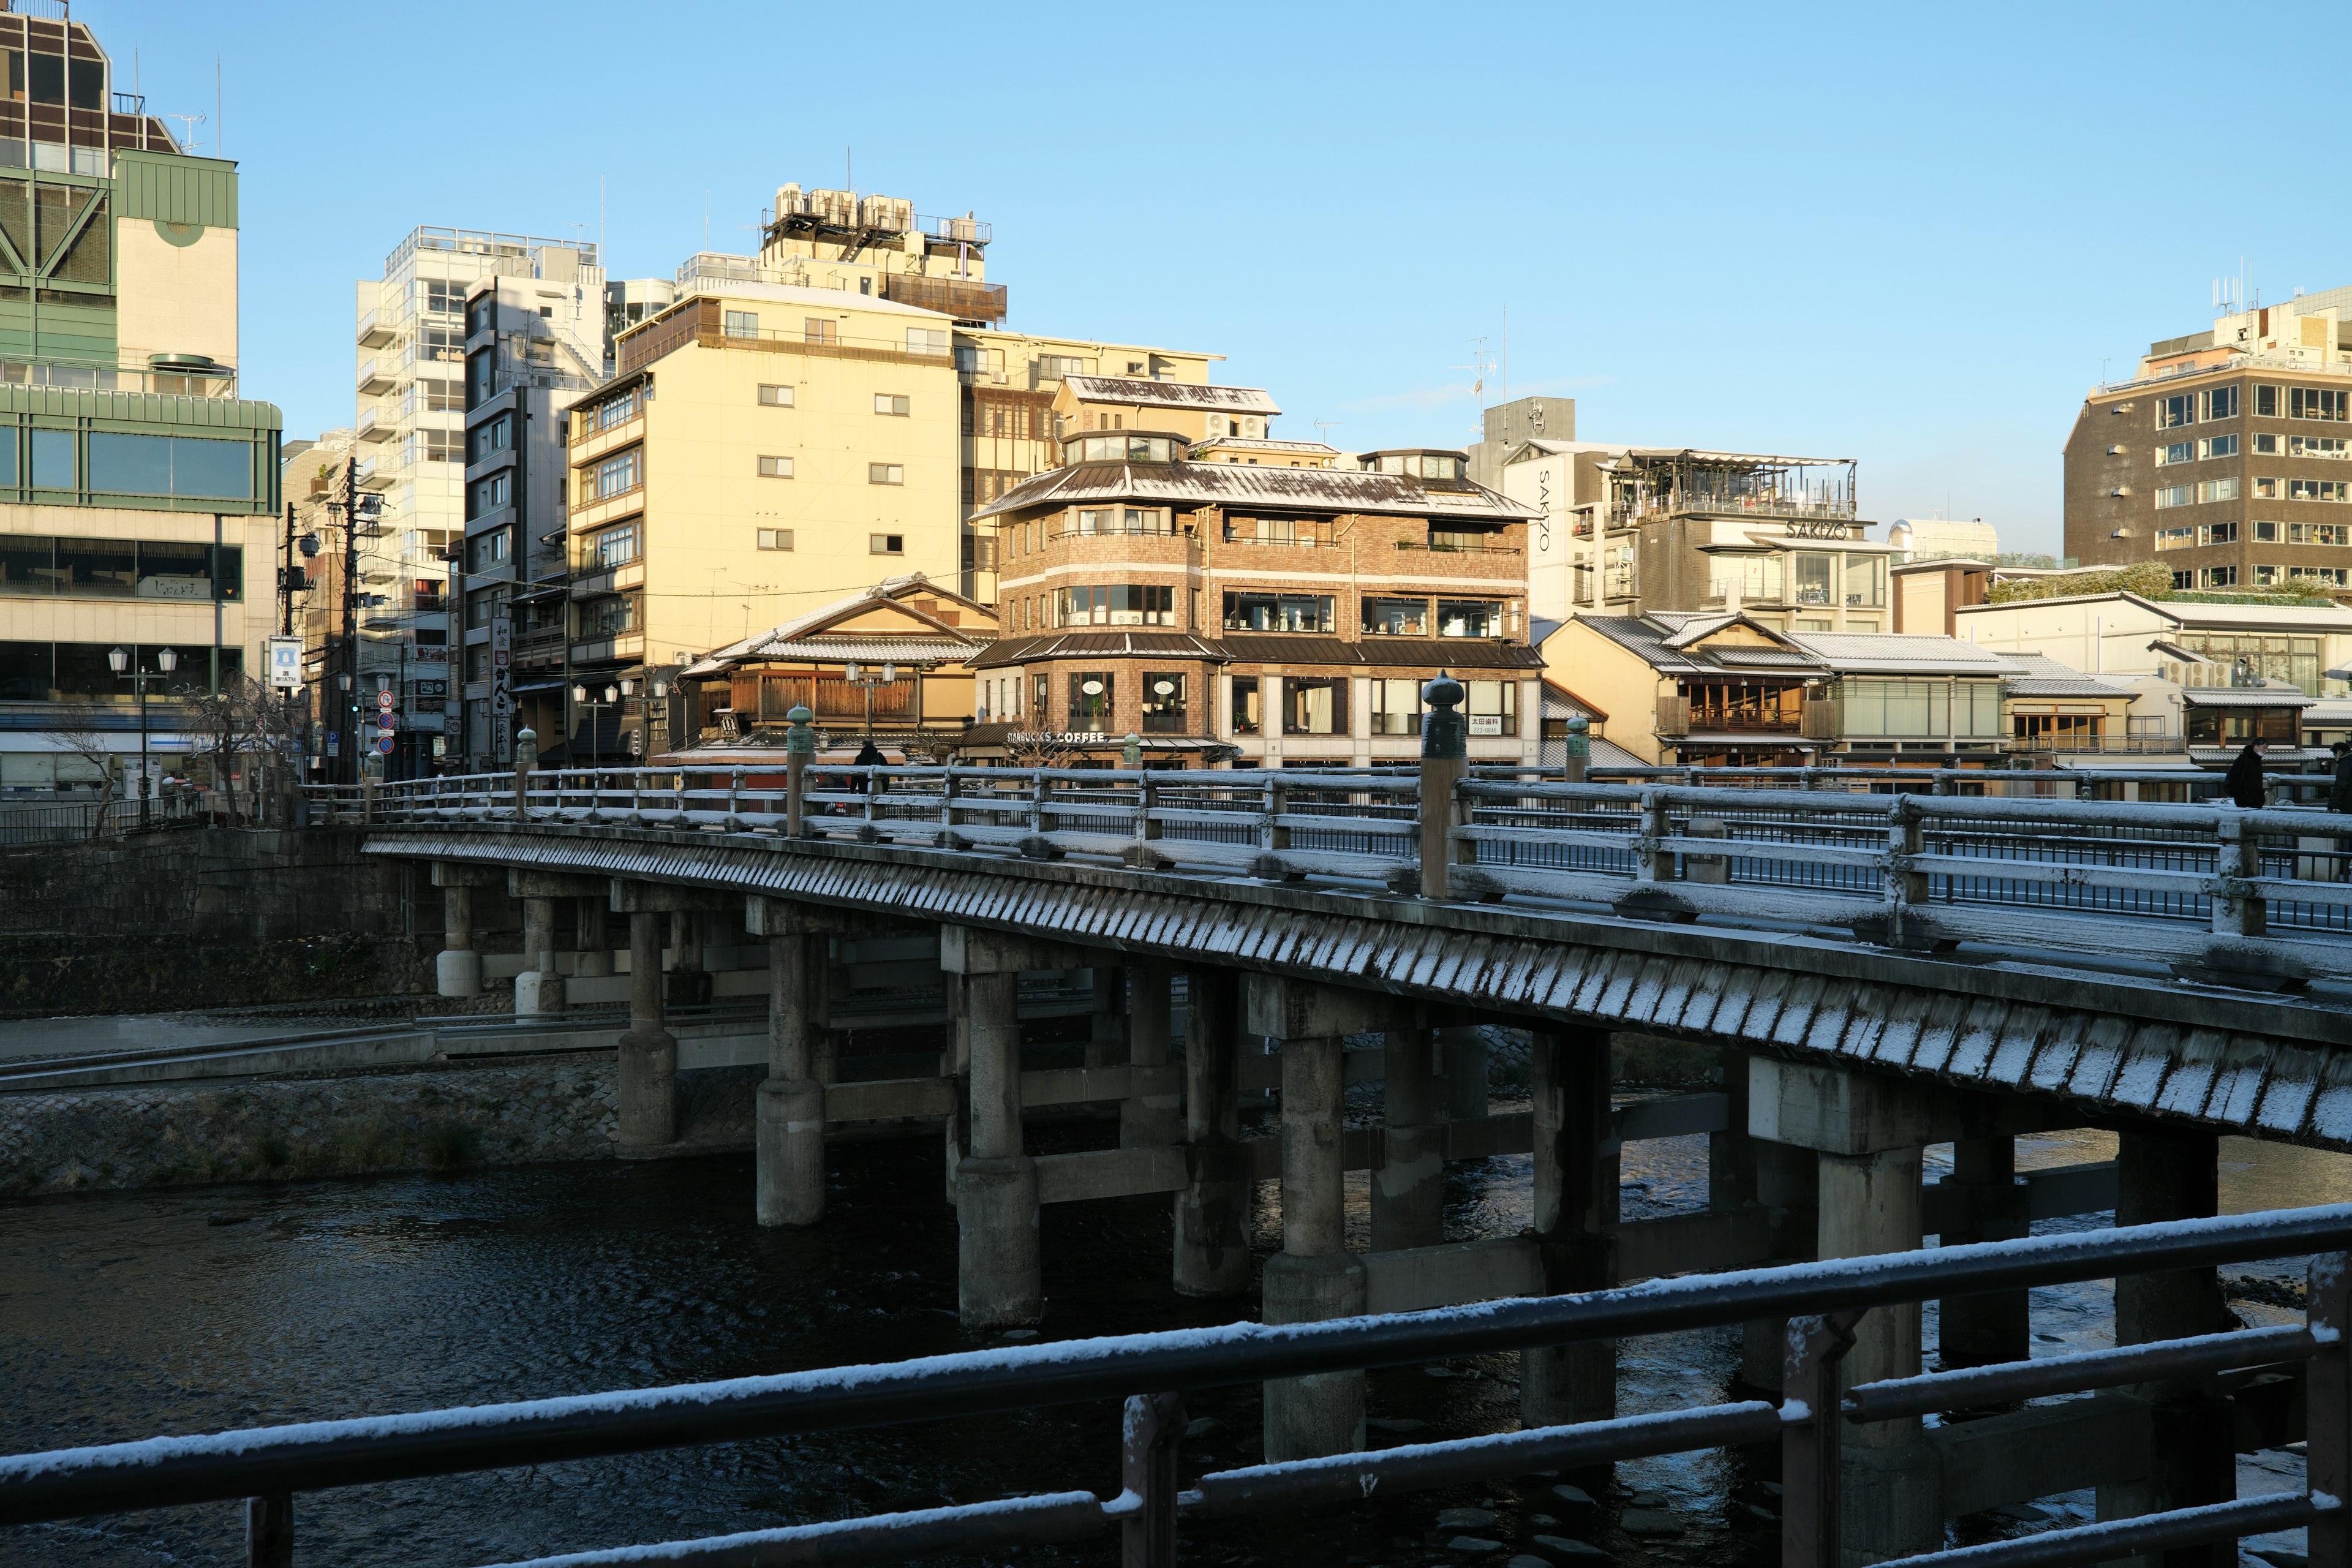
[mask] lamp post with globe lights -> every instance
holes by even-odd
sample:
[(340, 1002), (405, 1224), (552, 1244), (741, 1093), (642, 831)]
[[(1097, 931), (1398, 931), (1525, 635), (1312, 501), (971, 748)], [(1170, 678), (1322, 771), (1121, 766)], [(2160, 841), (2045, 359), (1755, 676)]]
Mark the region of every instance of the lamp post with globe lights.
[(139, 813), (142, 828), (148, 825), (150, 794), (147, 687), (152, 680), (165, 679), (175, 671), (178, 659), (175, 650), (166, 647), (156, 653), (157, 669), (151, 671), (137, 669), (134, 655), (117, 646), (107, 656), (110, 669), (118, 679), (132, 681), (138, 701), (141, 746), (141, 763), (139, 787)]

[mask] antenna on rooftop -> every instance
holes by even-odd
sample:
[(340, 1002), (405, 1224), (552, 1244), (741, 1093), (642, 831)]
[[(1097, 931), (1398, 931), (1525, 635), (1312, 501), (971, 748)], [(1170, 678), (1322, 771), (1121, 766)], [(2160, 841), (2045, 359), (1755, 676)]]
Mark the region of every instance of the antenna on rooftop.
[(162, 117), (182, 121), (184, 126), (181, 142), (184, 151), (194, 146), (194, 131), (197, 126), (206, 122), (209, 118), (202, 114), (173, 113)]
[(1322, 439), (1328, 429), (1337, 427), (1343, 422), (1325, 419), (1313, 420), (1313, 425), (1318, 433), (1318, 438)]

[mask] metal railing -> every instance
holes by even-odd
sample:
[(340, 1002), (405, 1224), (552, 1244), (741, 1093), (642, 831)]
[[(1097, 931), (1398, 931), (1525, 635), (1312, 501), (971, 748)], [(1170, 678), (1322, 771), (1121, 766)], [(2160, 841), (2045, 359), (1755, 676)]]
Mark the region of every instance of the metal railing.
[[(1424, 807), (1418, 772), (1067, 769), (824, 764), (811, 766), (802, 794), (802, 835), (911, 848), (1006, 853), (1032, 859), (1093, 858), (1140, 869), (1378, 884), (1391, 891), (1601, 905), (1621, 914), (1782, 928), (1844, 927), (1872, 942), (1931, 949), (1968, 941), (2202, 963), (2217, 943), (2260, 957), (2283, 980), (2352, 970), (2352, 821), (2284, 802), (2328, 784), (2323, 775), (2278, 775), (2269, 808), (2059, 797), (2043, 790), (2219, 784), (2211, 775), (1922, 768), (1722, 769), (1692, 784), (1664, 777), (1566, 784), (1517, 768), (1486, 769), (1459, 782), (1443, 806), (1444, 879), (1421, 862)], [(537, 822), (782, 837), (793, 810), (782, 757), (763, 768), (600, 767), (425, 778), (377, 786), (316, 790), (317, 817), (392, 824)]]
[[(1903, 1565), (2074, 1563), (2308, 1524), (2313, 1564), (2352, 1568), (2345, 1499), (2352, 1494), (2352, 1208), (2339, 1205), (1650, 1281), (1601, 1291), (1280, 1326), (1255, 1323), (998, 1349), (889, 1363), (90, 1447), (0, 1458), (0, 1524), (16, 1525), (246, 1499), (253, 1568), (291, 1561), (297, 1493), (817, 1432), (1122, 1400), (1120, 1490), (1109, 1500), (1078, 1489), (532, 1560), (531, 1568), (624, 1563), (882, 1562), (1118, 1534), (1130, 1568), (1173, 1568), (1183, 1520), (1247, 1516), (1650, 1456), (1777, 1441), (1782, 1453), (1781, 1561), (1794, 1568), (1834, 1568), (1849, 1507), (1841, 1453), (1847, 1429), (1936, 1412), (2243, 1368), (2303, 1368), (2309, 1444), (2305, 1487), (1904, 1559)], [(1753, 1400), (1207, 1472), (1185, 1488), (1177, 1467), (1187, 1393), (1222, 1386), (1717, 1327), (1788, 1317), (1782, 1402)], [(1937, 1299), (2308, 1254), (2305, 1322), (1843, 1386), (1842, 1360), (1868, 1311)], [(1872, 1507), (1880, 1494), (1857, 1488), (1853, 1507)]]

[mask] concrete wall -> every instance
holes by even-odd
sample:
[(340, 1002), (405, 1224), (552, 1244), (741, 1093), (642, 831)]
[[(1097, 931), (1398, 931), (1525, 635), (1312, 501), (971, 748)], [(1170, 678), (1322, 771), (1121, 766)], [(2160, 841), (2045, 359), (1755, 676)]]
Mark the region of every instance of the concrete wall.
[[(440, 897), (423, 868), (360, 856), (357, 829), (308, 830), (298, 833), (221, 828), (169, 831), (117, 842), (17, 848), (0, 852), (0, 1011), (86, 1013), (432, 992), (432, 957), (441, 944)], [(477, 896), (475, 921), (491, 932), (519, 924), (507, 900)], [(517, 945), (512, 935), (493, 934), (486, 944), (493, 951)]]

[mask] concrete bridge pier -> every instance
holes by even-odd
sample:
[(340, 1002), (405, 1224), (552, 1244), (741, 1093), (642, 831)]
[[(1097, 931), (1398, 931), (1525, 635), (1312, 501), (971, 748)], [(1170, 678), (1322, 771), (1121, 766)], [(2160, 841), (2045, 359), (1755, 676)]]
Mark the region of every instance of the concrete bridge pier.
[[(1754, 1162), (1756, 1202), (1778, 1220), (1776, 1261), (1811, 1261), (1818, 1255), (1819, 1162), (1811, 1150), (1750, 1138), (1748, 1142)], [(1784, 1382), (1787, 1319), (1754, 1320), (1744, 1326), (1740, 1382), (1750, 1387), (1779, 1395)], [(1738, 1069), (1744, 1079), (1748, 1069), (1743, 1063)]]
[(809, 1226), (822, 1219), (825, 1204), (825, 1089), (816, 1078), (816, 1044), (832, 919), (788, 901), (755, 898), (748, 900), (747, 921), (752, 934), (766, 936), (770, 945), (770, 1076), (759, 1086), (755, 1105), (755, 1216), (763, 1226)]
[(705, 965), (704, 948), (706, 920), (700, 908), (678, 908), (671, 910), (671, 970), (666, 984), (667, 1000), (675, 1005), (688, 1006), (708, 1005), (711, 997), (711, 981)]
[[(1283, 1250), (1264, 1268), (1261, 1317), (1269, 1324), (1318, 1321), (1363, 1312), (1367, 1302), (1365, 1266), (1345, 1247), (1344, 1172), (1344, 1037), (1384, 1030), (1398, 1021), (1393, 999), (1275, 976), (1253, 975), (1248, 982), (1248, 1031), (1281, 1041)], [(1360, 1371), (1269, 1381), (1263, 1390), (1264, 1457), (1273, 1463), (1350, 1451), (1362, 1447), (1365, 1377)]]
[(504, 887), (505, 874), (497, 868), (436, 860), (432, 865), (432, 882), (444, 892), (444, 950), (436, 958), (436, 994), (446, 998), (478, 995), (482, 990), (483, 963), (477, 944), (479, 927), (476, 908), (476, 889)]
[[(1609, 1230), (1619, 1219), (1620, 1145), (1612, 1129), (1610, 1037), (1605, 1030), (1538, 1029), (1532, 1037), (1533, 1215), (1544, 1292), (1555, 1295), (1604, 1289), (1617, 1281)], [(1521, 1417), (1528, 1427), (1612, 1419), (1616, 1415), (1616, 1347), (1613, 1341), (1532, 1348), (1522, 1352)]]
[(1017, 991), (1023, 971), (1086, 966), (1064, 962), (1064, 950), (971, 928), (945, 925), (940, 935), (940, 968), (963, 978), (970, 1038), (969, 1110), (970, 1152), (956, 1166), (955, 1191), (959, 1234), (959, 1317), (968, 1329), (982, 1330), (1034, 1324), (1044, 1315), (1037, 1170), (1023, 1148), (1022, 1057)]
[[(2131, 1392), (2151, 1402), (2151, 1474), (2142, 1482), (2100, 1486), (2096, 1491), (2097, 1515), (2102, 1521), (2157, 1510), (2197, 1507), (2230, 1500), (2236, 1492), (2235, 1426), (2229, 1403), (2190, 1379), (2135, 1386)], [(2218, 1135), (2202, 1130), (2156, 1127), (2124, 1131), (2117, 1138), (2117, 1226), (2215, 1215), (2218, 1212)], [(2116, 1280), (2115, 1338), (2117, 1346), (2215, 1332), (2237, 1326), (2223, 1300), (2216, 1268), (2205, 1268), (2121, 1277)], [(2204, 1568), (2235, 1562), (2235, 1552), (2224, 1546), (2178, 1550), (2161, 1557), (2166, 1568)]]
[(1202, 968), (1188, 971), (1184, 1066), (1184, 1136), (1188, 1158), (1188, 1185), (1174, 1196), (1172, 1280), (1178, 1293), (1200, 1298), (1242, 1295), (1250, 1289), (1252, 1273), (1247, 1235), (1254, 1189), (1246, 1152), (1240, 1148), (1237, 1075), (1241, 1018), (1240, 976), (1231, 969)]
[(1434, 1060), (1435, 1031), (1419, 1026), (1386, 1031), (1383, 1037), (1384, 1107), (1381, 1163), (1370, 1182), (1371, 1246), (1375, 1252), (1435, 1246), (1444, 1242), (1443, 1205), (1445, 1135), (1440, 1106)]
[(1090, 1002), (1089, 1041), (1083, 1059), (1088, 1068), (1114, 1066), (1128, 1059), (1128, 1035), (1123, 983), (1129, 976), (1122, 969), (1098, 962), (1089, 972)]
[(661, 1147), (676, 1142), (677, 1045), (666, 1027), (665, 934), (672, 917), (683, 907), (699, 907), (716, 895), (638, 882), (613, 880), (610, 909), (629, 915), (630, 961), (630, 1027), (619, 1039), (618, 1139), (623, 1150)]
[(1179, 1076), (1171, 1070), (1173, 970), (1162, 964), (1136, 964), (1125, 970), (1127, 1057), (1131, 1071), (1129, 1094), (1120, 1103), (1120, 1147), (1154, 1149), (1181, 1142), (1185, 1129)]
[(519, 1016), (561, 1012), (567, 1007), (564, 978), (555, 960), (558, 900), (576, 899), (609, 900), (609, 880), (573, 873), (515, 869), (509, 871), (509, 893), (524, 903), (523, 965), (516, 979), (515, 1011)]
[(581, 977), (604, 977), (613, 974), (612, 943), (608, 930), (609, 893), (582, 896), (576, 899), (575, 949), (576, 954), (573, 973)]
[[(2029, 1233), (2024, 1191), (2016, 1182), (2013, 1137), (1977, 1137), (1954, 1140), (1954, 1166), (1947, 1184), (1964, 1205), (1964, 1218), (1947, 1226), (1940, 1239), (1947, 1246), (2021, 1238)], [(2028, 1360), (2031, 1351), (2028, 1292), (2021, 1289), (1946, 1299), (1939, 1302), (1940, 1362), (1945, 1369)]]
[(1489, 1053), (1486, 1034), (1480, 1026), (1458, 1026), (1443, 1028), (1436, 1032), (1444, 1083), (1443, 1104), (1446, 1118), (1459, 1120), (1482, 1118), (1489, 1114)]
[[(1794, 1064), (1759, 1056), (1750, 1058), (1750, 1131), (1759, 1138), (1813, 1151), (1817, 1164), (1817, 1249), (1822, 1259), (1907, 1251), (1922, 1245), (1922, 1147), (1952, 1135), (1943, 1125), (1958, 1120), (1943, 1094), (1929, 1086), (1833, 1068)], [(1927, 1552), (1942, 1544), (1944, 1531), (1940, 1458), (1916, 1417), (1847, 1428), (1843, 1439), (1843, 1546), (1849, 1560), (1867, 1563)], [(1921, 1371), (1921, 1314), (1917, 1303), (1874, 1308), (1861, 1320), (1843, 1364), (1843, 1384), (1916, 1375)]]

